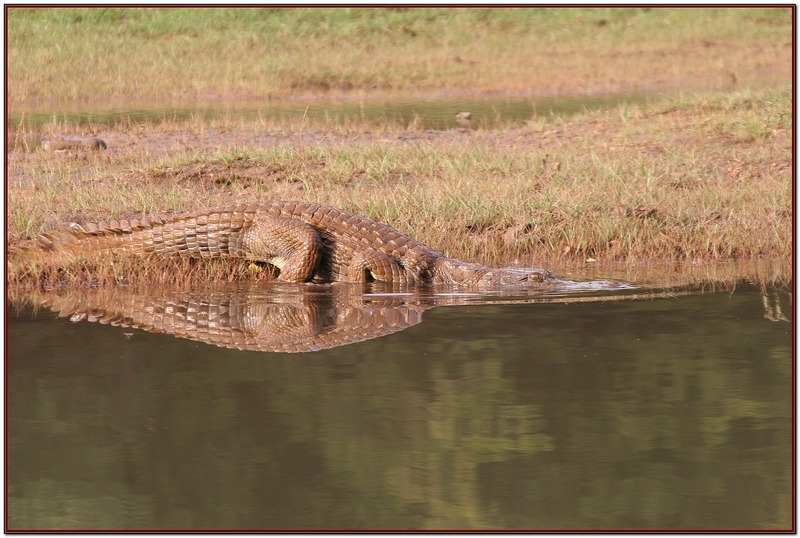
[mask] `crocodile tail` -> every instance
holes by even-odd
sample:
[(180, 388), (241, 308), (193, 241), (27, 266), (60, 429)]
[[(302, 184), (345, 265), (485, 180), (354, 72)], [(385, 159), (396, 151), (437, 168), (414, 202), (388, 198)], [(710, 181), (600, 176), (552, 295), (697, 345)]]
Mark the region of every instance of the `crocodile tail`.
[(7, 269), (7, 284), (21, 284), (59, 279), (65, 274), (67, 280), (95, 274), (97, 262), (106, 271), (113, 271), (107, 278), (117, 278), (117, 271), (126, 272), (120, 265), (105, 262), (110, 256), (118, 254), (140, 256), (152, 254), (163, 258), (176, 256), (187, 258), (243, 257), (247, 252), (245, 244), (246, 223), (253, 220), (253, 214), (244, 207), (234, 207), (171, 217), (162, 219), (101, 222), (83, 225), (74, 224), (40, 236), (8, 248)]
[(84, 226), (74, 223), (66, 227), (50, 232), (39, 235), (32, 239), (15, 246), (10, 246), (8, 250), (10, 255), (23, 256), (27, 257), (46, 254), (72, 254), (98, 252), (120, 249), (134, 253), (141, 254), (145, 252), (143, 245), (147, 242), (144, 238), (151, 223), (147, 221), (127, 221), (123, 220), (88, 224)]
[(7, 250), (9, 261), (15, 258), (23, 258), (30, 259), (51, 257), (56, 254), (67, 253), (71, 252), (78, 243), (80, 232), (72, 229), (60, 229), (55, 231), (37, 236), (35, 238), (24, 241), (16, 245), (9, 245)]
[(245, 250), (243, 232), (246, 222), (253, 217), (241, 208), (226, 208), (170, 217), (138, 220), (137, 219), (94, 223), (83, 225), (73, 224), (69, 227), (35, 239), (36, 248), (43, 251), (63, 251), (88, 253), (110, 251), (117, 253), (138, 255), (153, 254), (161, 256), (179, 255), (188, 257), (207, 258), (226, 256), (240, 256)]
[(16, 245), (9, 245), (7, 251), (6, 281), (7, 285), (19, 284), (31, 279), (38, 281), (44, 274), (48, 273), (48, 268), (55, 268), (69, 264), (76, 258), (72, 249), (76, 243), (78, 234), (74, 230), (64, 229), (41, 235)]
[[(66, 249), (83, 252), (100, 252), (112, 250), (116, 252), (135, 254), (144, 254), (155, 251), (153, 245), (157, 242), (153, 240), (158, 233), (158, 228), (164, 225), (164, 221), (158, 219), (154, 220), (130, 220), (90, 223), (82, 226), (74, 223), (62, 233), (66, 240)], [(71, 241), (67, 234), (72, 234)], [(165, 251), (169, 248), (164, 246)]]

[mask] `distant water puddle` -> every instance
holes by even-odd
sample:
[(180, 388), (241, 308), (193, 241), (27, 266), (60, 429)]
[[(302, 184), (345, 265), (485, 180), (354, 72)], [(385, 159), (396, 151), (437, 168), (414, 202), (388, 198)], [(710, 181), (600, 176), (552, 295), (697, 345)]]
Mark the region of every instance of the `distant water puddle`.
[(493, 128), (510, 123), (530, 120), (538, 116), (569, 115), (588, 109), (605, 109), (624, 103), (644, 103), (651, 93), (605, 95), (513, 98), (492, 97), (488, 98), (441, 97), (433, 98), (415, 98), (407, 96), (300, 100), (286, 100), (183, 102), (168, 106), (161, 102), (141, 102), (94, 106), (89, 105), (65, 107), (41, 106), (12, 108), (8, 111), (7, 126), (18, 126), (24, 112), (26, 126), (40, 126), (52, 123), (74, 125), (111, 125), (124, 121), (144, 122), (183, 121), (195, 118), (210, 120), (228, 117), (232, 119), (276, 119), (307, 118), (341, 123), (349, 121), (367, 121), (381, 123), (394, 123), (417, 130), (444, 130), (462, 127), (479, 128)]

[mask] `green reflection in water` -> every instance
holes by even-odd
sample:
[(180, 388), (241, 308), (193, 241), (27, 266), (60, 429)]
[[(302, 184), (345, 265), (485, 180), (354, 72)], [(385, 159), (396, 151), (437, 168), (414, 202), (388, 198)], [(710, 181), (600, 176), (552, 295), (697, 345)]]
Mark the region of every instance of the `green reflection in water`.
[[(307, 355), (244, 352), (128, 329), (24, 315), (8, 320), (8, 525), (10, 529), (381, 529), (789, 529), (791, 525), (792, 339), (790, 322), (768, 320), (760, 292), (740, 289), (735, 292), (686, 296), (671, 300), (565, 304), (493, 305), (440, 308), (427, 312), (421, 324), (383, 338)], [(778, 299), (788, 311), (788, 296), (769, 298), (772, 310)]]

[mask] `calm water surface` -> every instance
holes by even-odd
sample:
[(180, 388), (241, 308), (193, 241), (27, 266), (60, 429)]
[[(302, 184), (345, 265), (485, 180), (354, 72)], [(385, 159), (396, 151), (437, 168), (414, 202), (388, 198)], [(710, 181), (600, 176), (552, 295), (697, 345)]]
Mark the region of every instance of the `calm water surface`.
[[(7, 125), (16, 129), (24, 113), (25, 125), (38, 126), (49, 124), (92, 125), (111, 125), (126, 121), (183, 121), (193, 118), (209, 119), (220, 118), (261, 118), (270, 119), (301, 118), (328, 119), (337, 123), (352, 121), (394, 122), (411, 129), (429, 129), (440, 130), (468, 126), (473, 128), (498, 127), (511, 122), (519, 122), (553, 114), (568, 115), (588, 109), (607, 108), (624, 103), (643, 103), (653, 94), (642, 92), (625, 94), (536, 97), (485, 97), (443, 96), (423, 98), (400, 94), (394, 94), (384, 97), (378, 96), (307, 100), (217, 101), (168, 104), (161, 102), (126, 103), (105, 105), (62, 107), (35, 105), (8, 110)], [(470, 112), (473, 118), (467, 123), (458, 123), (455, 116), (461, 112)]]
[[(30, 307), (9, 310), (7, 334), (8, 529), (790, 529), (792, 522), (792, 333), (790, 295), (741, 284), (732, 292), (704, 293), (694, 290), (517, 297), (338, 292), (288, 293), (217, 291), (204, 294), (146, 290), (51, 297), (35, 314)], [(299, 353), (238, 350), (232, 347), (288, 349), (288, 341), (321, 349)]]

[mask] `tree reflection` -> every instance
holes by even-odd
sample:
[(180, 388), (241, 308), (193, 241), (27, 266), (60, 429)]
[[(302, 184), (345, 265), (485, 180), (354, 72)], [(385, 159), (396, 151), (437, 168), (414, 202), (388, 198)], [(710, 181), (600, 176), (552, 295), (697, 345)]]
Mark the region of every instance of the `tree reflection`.
[(125, 338), (121, 327), (98, 332), (95, 325), (54, 318), (31, 322), (17, 317), (9, 327), (8, 384), (8, 509), (10, 529), (709, 529), (789, 529), (792, 523), (792, 365), (790, 324), (764, 320), (760, 291), (742, 287), (732, 294), (687, 295), (675, 300), (478, 305), (429, 310), (424, 322), (389, 336), (312, 354), (288, 355), (241, 352), (162, 336)]

